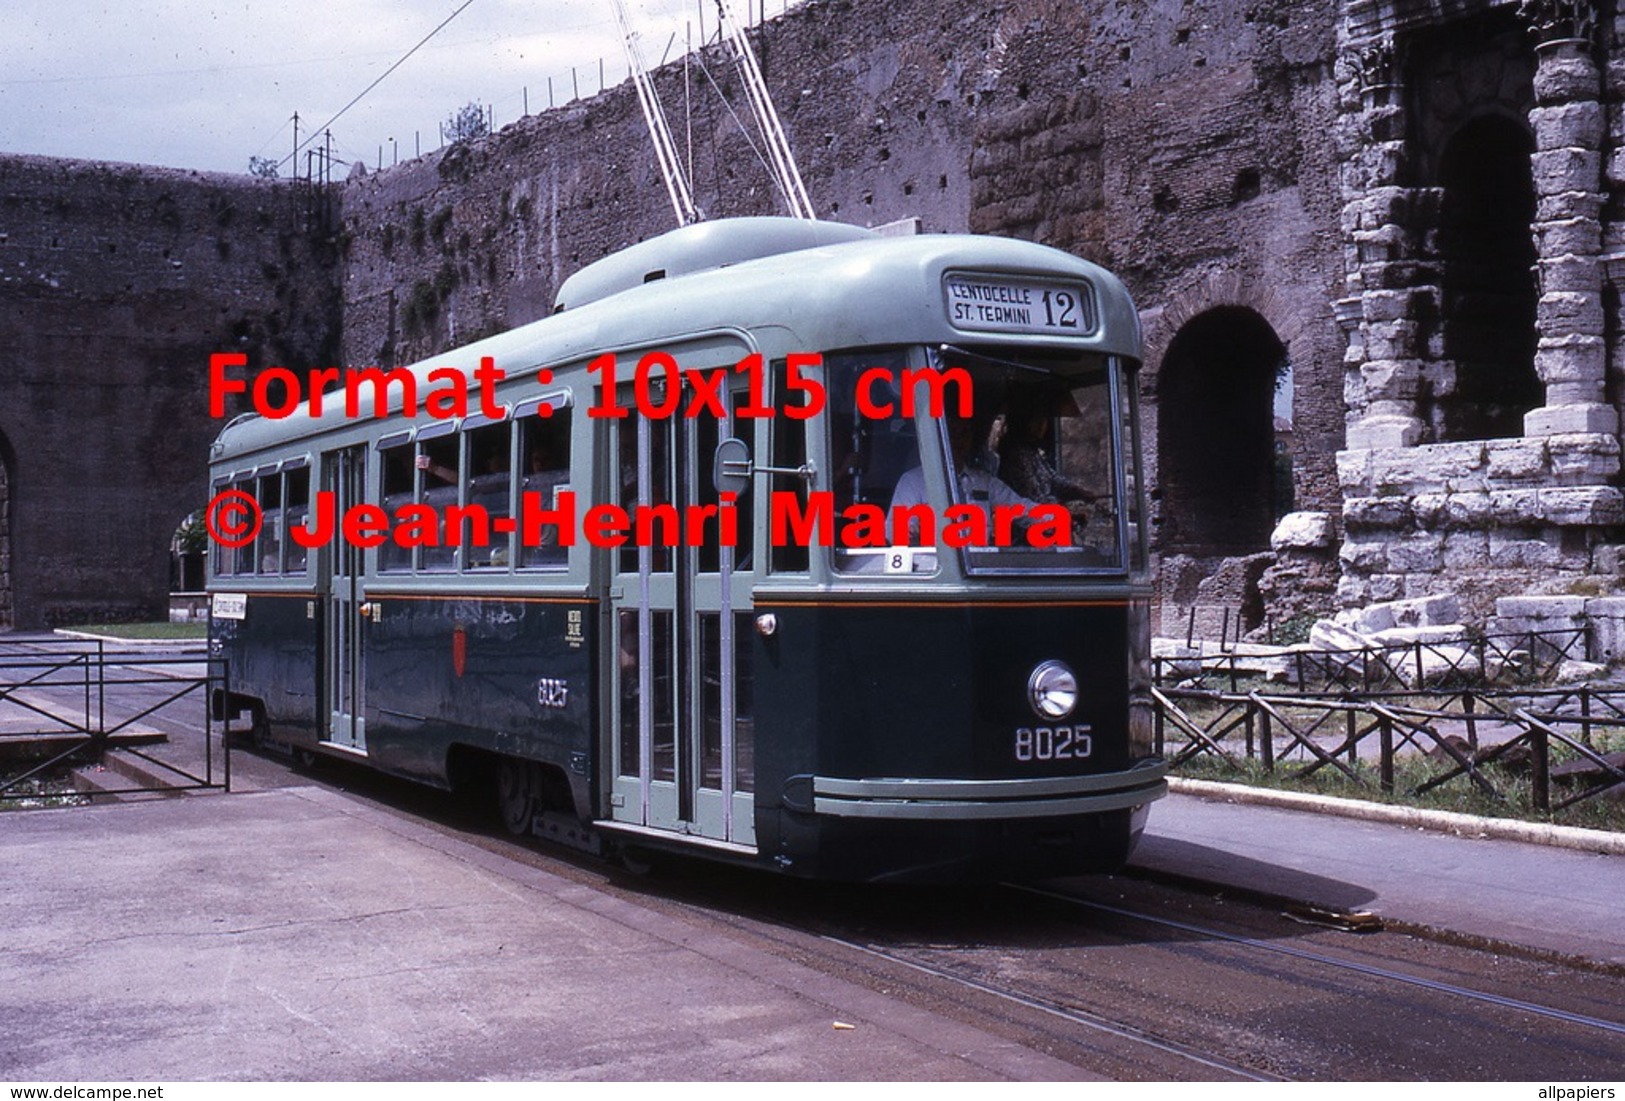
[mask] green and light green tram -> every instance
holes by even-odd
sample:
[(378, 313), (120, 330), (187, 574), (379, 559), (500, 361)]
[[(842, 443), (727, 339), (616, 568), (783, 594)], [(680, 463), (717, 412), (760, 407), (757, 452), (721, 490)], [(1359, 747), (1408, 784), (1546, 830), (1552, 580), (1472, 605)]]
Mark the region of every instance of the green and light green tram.
[[(692, 225), (612, 255), (567, 280), (553, 316), (411, 367), (420, 398), (454, 374), (471, 381), (486, 356), (505, 377), (458, 416), (409, 415), (405, 382), (374, 388), (355, 416), (331, 399), (320, 414), (238, 417), (212, 447), (212, 489), (251, 495), (264, 522), (251, 542), (211, 553), (212, 648), (229, 661), (231, 690), (216, 706), (252, 717), (257, 737), (302, 756), (337, 755), (423, 782), (482, 793), (510, 829), (618, 851), (681, 849), (809, 877), (867, 880), (1037, 876), (1113, 868), (1123, 863), (1166, 781), (1151, 751), (1147, 553), (1136, 400), (1138, 318), (1119, 280), (1095, 265), (1032, 243), (967, 235), (892, 237), (838, 224), (755, 218)], [(322, 514), (342, 516), (369, 505), (396, 525), (389, 537), (316, 539)], [(405, 515), (443, 517), (429, 538), (400, 538)]]

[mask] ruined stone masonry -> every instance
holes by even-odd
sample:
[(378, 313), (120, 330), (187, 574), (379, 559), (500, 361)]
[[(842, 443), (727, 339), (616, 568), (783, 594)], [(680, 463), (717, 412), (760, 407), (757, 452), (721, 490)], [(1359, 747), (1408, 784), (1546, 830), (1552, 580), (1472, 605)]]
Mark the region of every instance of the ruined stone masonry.
[(1625, 349), (1609, 348), (1606, 312), (1603, 253), (1605, 123), (1596, 12), (1588, 2), (1452, 5), (1351, 3), (1339, 33), (1339, 145), (1343, 155), (1345, 295), (1338, 312), (1346, 331), (1347, 448), (1337, 458), (1345, 534), (1339, 600), (1346, 605), (1456, 591), (1481, 623), (1496, 597), (1578, 581), (1592, 574), (1622, 521), (1618, 411), (1608, 400), (1607, 365)]

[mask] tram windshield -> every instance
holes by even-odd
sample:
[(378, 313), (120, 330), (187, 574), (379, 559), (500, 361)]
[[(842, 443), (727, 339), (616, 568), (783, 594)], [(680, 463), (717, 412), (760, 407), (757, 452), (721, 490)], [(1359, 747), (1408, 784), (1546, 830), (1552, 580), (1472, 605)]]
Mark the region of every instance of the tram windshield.
[[(963, 553), (966, 572), (1119, 572), (1144, 565), (1139, 503), (1133, 376), (1109, 360), (1021, 348), (899, 349), (826, 355), (831, 403), (830, 442), (835, 510), (844, 526), (835, 543), (835, 568), (848, 573), (929, 574), (937, 569), (939, 552)], [(930, 383), (904, 380), (927, 366), (939, 371), (940, 417), (931, 413)]]

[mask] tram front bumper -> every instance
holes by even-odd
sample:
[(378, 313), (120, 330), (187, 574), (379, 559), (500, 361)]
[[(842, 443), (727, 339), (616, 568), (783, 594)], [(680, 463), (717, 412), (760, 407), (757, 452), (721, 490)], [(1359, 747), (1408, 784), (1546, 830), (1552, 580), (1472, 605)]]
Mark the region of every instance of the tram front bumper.
[(847, 779), (811, 776), (813, 814), (837, 817), (907, 821), (958, 821), (1069, 817), (1095, 814), (1141, 806), (1167, 795), (1166, 762), (1147, 759), (1122, 772), (1084, 776), (994, 780), (892, 779)]

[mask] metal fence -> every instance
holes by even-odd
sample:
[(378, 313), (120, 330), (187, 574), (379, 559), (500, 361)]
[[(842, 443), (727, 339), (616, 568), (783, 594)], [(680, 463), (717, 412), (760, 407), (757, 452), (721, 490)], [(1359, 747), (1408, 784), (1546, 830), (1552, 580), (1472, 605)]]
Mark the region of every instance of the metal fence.
[[(1625, 782), (1625, 753), (1607, 753), (1609, 740), (1625, 741), (1625, 692), (1588, 688), (1507, 691), (1473, 688), (1427, 693), (1378, 693), (1320, 698), (1307, 695), (1160, 687), (1154, 689), (1156, 747), (1175, 769), (1201, 757), (1215, 758), (1242, 772), (1244, 761), (1256, 761), (1264, 772), (1299, 781), (1327, 771), (1341, 775), (1353, 788), (1393, 793), (1400, 787), (1395, 778), (1406, 765), (1406, 793), (1420, 796), (1449, 783), (1470, 784), (1493, 801), (1505, 802), (1524, 794), (1537, 812), (1558, 812), (1594, 798)], [(1356, 767), (1362, 759), (1376, 764), (1376, 777)]]
[(0, 643), (0, 800), (74, 799), (230, 787), (230, 720), (214, 720), (209, 703), (214, 689), (226, 690), (227, 674), (224, 661), (190, 653), (150, 654), (111, 649), (102, 641), (44, 640)]

